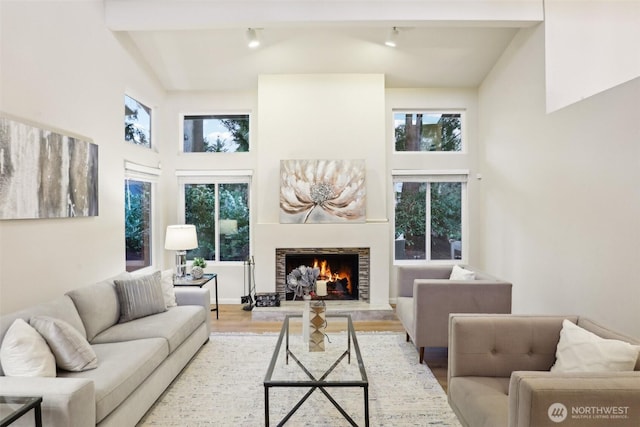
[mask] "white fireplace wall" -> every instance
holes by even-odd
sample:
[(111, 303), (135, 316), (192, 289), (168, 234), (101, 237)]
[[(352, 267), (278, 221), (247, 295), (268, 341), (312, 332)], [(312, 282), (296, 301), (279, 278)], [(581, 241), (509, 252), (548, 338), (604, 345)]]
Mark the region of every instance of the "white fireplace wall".
[[(261, 292), (275, 292), (275, 248), (280, 247), (370, 247), (371, 264), (370, 303), (389, 303), (389, 266), (390, 254), (389, 239), (390, 227), (387, 215), (387, 194), (388, 186), (385, 137), (386, 128), (384, 75), (378, 74), (311, 74), (307, 75), (260, 75), (258, 87), (257, 148), (260, 167), (256, 170), (253, 200), (257, 217), (254, 229), (254, 254), (256, 266), (256, 291)], [(284, 159), (362, 159), (366, 162), (366, 223), (314, 224), (279, 224), (279, 179), (280, 161)]]

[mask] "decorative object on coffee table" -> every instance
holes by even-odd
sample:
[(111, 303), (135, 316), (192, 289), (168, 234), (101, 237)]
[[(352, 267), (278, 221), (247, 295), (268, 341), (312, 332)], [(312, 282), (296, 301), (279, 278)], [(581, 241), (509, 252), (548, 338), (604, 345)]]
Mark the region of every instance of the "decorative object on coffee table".
[(192, 278), (195, 279), (199, 279), (203, 277), (204, 272), (204, 268), (206, 268), (207, 264), (204, 258), (196, 257), (195, 257), (193, 261), (191, 273)]
[(310, 331), (309, 338), (309, 351), (314, 352), (318, 352), (325, 351), (325, 340), (326, 318), (326, 306), (324, 300), (314, 300), (310, 302), (309, 319), (309, 327)]

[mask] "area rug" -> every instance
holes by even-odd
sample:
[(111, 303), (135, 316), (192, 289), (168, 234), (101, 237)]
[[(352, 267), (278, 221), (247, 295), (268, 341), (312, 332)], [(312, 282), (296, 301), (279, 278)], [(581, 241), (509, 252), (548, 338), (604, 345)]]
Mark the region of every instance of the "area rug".
[[(208, 342), (138, 424), (140, 426), (265, 426), (264, 389), (263, 381), (279, 334), (234, 334), (214, 333)], [(369, 384), (369, 421), (371, 426), (460, 426), (447, 401), (446, 394), (426, 365), (418, 363), (418, 355), (414, 347), (405, 341), (405, 335), (397, 333), (373, 333), (359, 332), (357, 336)], [(287, 422), (285, 426), (346, 426), (350, 425), (328, 400), (317, 390)], [(276, 425), (308, 389), (294, 388), (271, 388), (270, 395), (270, 425)], [(341, 389), (330, 390), (358, 425), (364, 425), (363, 396), (361, 389)], [(329, 335), (332, 345), (339, 345), (342, 339), (346, 342), (344, 333)]]

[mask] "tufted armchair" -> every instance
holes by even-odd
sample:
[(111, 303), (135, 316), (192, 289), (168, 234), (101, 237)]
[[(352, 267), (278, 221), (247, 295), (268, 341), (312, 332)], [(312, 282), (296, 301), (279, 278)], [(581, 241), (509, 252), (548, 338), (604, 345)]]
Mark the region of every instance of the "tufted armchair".
[(396, 302), (396, 313), (406, 331), (407, 341), (411, 340), (419, 350), (420, 364), (424, 359), (424, 347), (448, 347), (448, 321), (450, 313), (510, 313), (512, 285), (468, 266), (464, 267), (475, 272), (475, 280), (449, 280), (453, 266), (397, 266), (397, 278), (398, 296)]

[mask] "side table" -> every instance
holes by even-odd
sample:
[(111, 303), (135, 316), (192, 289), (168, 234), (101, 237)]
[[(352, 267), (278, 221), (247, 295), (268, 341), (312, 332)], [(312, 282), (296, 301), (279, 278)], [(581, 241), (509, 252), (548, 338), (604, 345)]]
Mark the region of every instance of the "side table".
[(217, 273), (213, 273), (209, 274), (204, 274), (202, 278), (198, 279), (194, 279), (189, 275), (187, 275), (183, 278), (178, 278), (174, 277), (173, 283), (174, 287), (193, 286), (200, 287), (200, 288), (213, 279), (214, 279), (215, 297), (215, 308), (211, 308), (211, 311), (216, 311), (216, 319), (219, 319), (218, 289)]
[(34, 397), (0, 396), (0, 427), (4, 427), (8, 426), (30, 411), (32, 409), (34, 410), (35, 424), (36, 427), (42, 427), (42, 422), (41, 407), (42, 397)]

